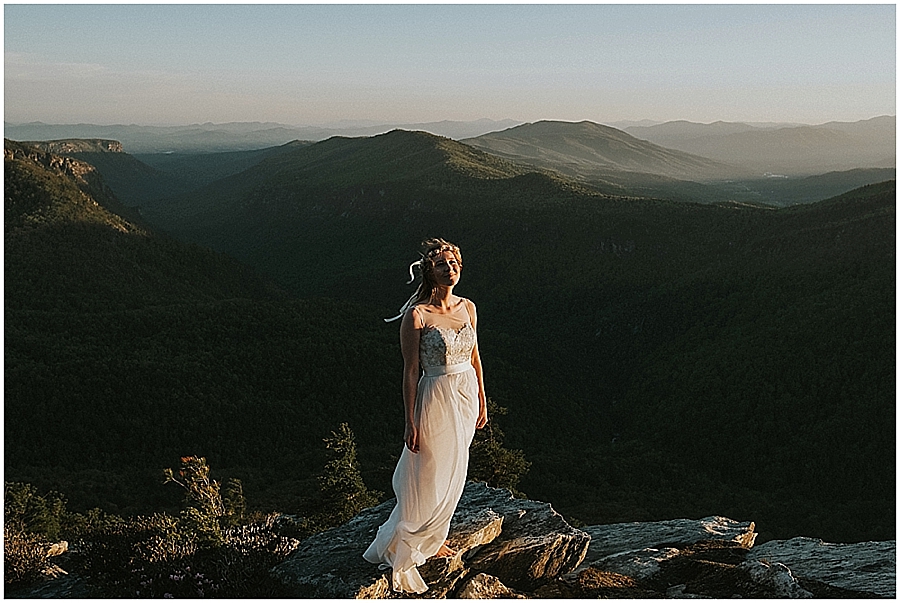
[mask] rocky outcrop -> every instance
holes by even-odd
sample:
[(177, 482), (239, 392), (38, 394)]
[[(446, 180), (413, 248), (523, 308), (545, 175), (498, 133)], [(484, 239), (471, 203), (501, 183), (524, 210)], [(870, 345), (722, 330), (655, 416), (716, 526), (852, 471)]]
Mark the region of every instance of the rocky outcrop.
[(803, 537), (798, 537), (789, 540), (771, 541), (756, 547), (748, 553), (748, 560), (769, 563), (778, 563), (789, 567), (801, 584), (821, 583), (836, 589), (857, 593), (859, 597), (879, 597), (894, 598), (896, 594), (896, 541), (843, 544), (826, 543), (821, 540)]
[(607, 596), (684, 598), (703, 597), (730, 598), (847, 598), (893, 597), (895, 593), (895, 542), (836, 545), (806, 538), (771, 542), (756, 547), (753, 522), (739, 522), (722, 517), (708, 517), (700, 520), (678, 520), (613, 524), (582, 528), (593, 537), (584, 564), (561, 580), (556, 593), (560, 597), (586, 597)]
[(469, 566), (479, 571), (496, 576), (505, 584), (515, 588), (532, 590), (572, 570), (580, 564), (586, 553), (590, 539), (589, 535), (572, 527), (546, 503), (513, 498), (508, 491), (490, 488), (483, 484), (469, 483), (465, 491), (466, 506), (476, 509), (489, 508), (503, 517), (503, 528), (499, 536), (474, 554), (469, 562)]
[(100, 152), (123, 153), (123, 147), (121, 142), (115, 140), (101, 139), (66, 139), (62, 140), (29, 142), (24, 142), (21, 144), (32, 146), (44, 152), (60, 155), (66, 155), (76, 153), (95, 153)]
[(464, 599), (522, 599), (527, 597), (507, 587), (495, 577), (488, 574), (479, 573), (469, 580), (463, 588), (457, 593), (457, 598)]
[(40, 147), (37, 143), (18, 143), (10, 141), (5, 141), (4, 153), (6, 160), (22, 159), (31, 161), (59, 174), (70, 177), (82, 188), (91, 187), (104, 187), (102, 180), (94, 166), (78, 159), (48, 152)]
[(617, 557), (649, 549), (665, 549), (670, 545), (688, 545), (703, 541), (712, 540), (734, 542), (745, 548), (753, 547), (756, 536), (754, 522), (739, 522), (724, 517), (712, 516), (697, 520), (681, 519), (653, 522), (640, 522), (620, 523), (592, 526), (581, 528), (591, 536), (591, 542), (584, 561), (585, 566), (602, 559), (612, 560)]
[[(895, 543), (865, 543), (858, 545), (831, 545), (807, 538), (755, 546), (755, 524), (716, 516), (693, 520), (624, 523), (573, 528), (547, 504), (513, 498), (509, 492), (469, 483), (451, 525), (450, 540), (459, 555), (445, 559), (431, 559), (419, 569), (430, 588), (423, 598), (815, 598), (894, 597)], [(349, 523), (305, 540), (290, 558), (272, 571), (297, 597), (370, 598), (394, 598), (388, 572), (365, 562), (360, 556), (392, 509), (394, 500), (365, 511)]]
[[(453, 557), (430, 559), (419, 570), (430, 587), (425, 596), (431, 598), (484, 596), (488, 591), (499, 597), (513, 597), (520, 591), (530, 591), (556, 580), (559, 576), (575, 569), (582, 561), (590, 539), (587, 534), (570, 526), (549, 504), (514, 498), (509, 491), (471, 482), (466, 487), (451, 526), (449, 541), (458, 554)], [(362, 554), (394, 507), (394, 500), (364, 511), (347, 524), (316, 535), (304, 541), (289, 559), (273, 569), (273, 574), (298, 597), (331, 598), (387, 598), (398, 596), (390, 589), (390, 572), (362, 560)]]

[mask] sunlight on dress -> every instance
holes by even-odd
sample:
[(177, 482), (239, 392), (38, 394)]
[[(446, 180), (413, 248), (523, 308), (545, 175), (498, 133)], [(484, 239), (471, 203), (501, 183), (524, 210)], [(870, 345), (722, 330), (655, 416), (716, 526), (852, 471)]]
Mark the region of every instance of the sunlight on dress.
[(428, 588), (416, 568), (436, 554), (447, 538), (451, 520), (465, 485), (469, 454), (479, 410), (477, 377), (470, 361), (476, 338), (474, 328), (467, 322), (459, 329), (426, 325), (420, 338), (420, 362), (424, 372), (418, 383), (416, 413), (420, 436), (420, 450), (416, 455), (404, 446), (391, 482), (398, 501), (389, 518), (379, 529), (375, 539), (363, 555), (366, 560), (392, 568), (393, 590), (423, 594)]

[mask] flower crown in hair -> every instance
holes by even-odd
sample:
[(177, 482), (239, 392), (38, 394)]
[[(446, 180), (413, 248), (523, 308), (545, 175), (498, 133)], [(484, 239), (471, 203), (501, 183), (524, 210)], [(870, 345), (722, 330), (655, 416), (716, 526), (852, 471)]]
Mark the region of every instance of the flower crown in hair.
[(436, 247), (428, 251), (423, 257), (431, 258), (442, 253), (446, 251), (450, 251), (454, 253), (458, 253), (458, 247), (450, 244), (446, 244)]
[[(459, 250), (456, 246), (449, 244), (444, 244), (428, 251), (424, 254), (420, 253), (420, 258), (409, 265), (409, 274), (410, 278), (406, 284), (412, 284), (415, 280), (414, 268), (418, 267), (420, 274), (424, 272), (426, 260), (433, 261), (433, 258), (446, 251), (450, 251), (457, 255)], [(401, 318), (406, 311), (415, 303), (418, 298), (422, 284), (417, 289), (400, 309), (398, 315), (388, 319), (384, 319), (385, 322), (391, 322)], [(423, 284), (424, 282), (424, 273), (423, 275)]]

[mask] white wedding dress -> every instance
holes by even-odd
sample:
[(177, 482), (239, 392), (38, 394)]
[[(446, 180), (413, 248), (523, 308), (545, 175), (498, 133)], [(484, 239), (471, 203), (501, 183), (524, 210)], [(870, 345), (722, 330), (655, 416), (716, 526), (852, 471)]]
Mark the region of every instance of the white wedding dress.
[(471, 357), (477, 339), (464, 304), (463, 310), (453, 315), (435, 315), (414, 306), (410, 311), (419, 312), (425, 324), (420, 337), (419, 351), (420, 365), (424, 372), (418, 383), (415, 415), (418, 423), (420, 448), (416, 454), (404, 446), (391, 482), (398, 502), (388, 519), (379, 529), (375, 539), (363, 555), (367, 561), (392, 567), (392, 584), (395, 591), (422, 593), (428, 588), (416, 568), (437, 553), (447, 538), (450, 522), (464, 488), (471, 444), (479, 411), (478, 384)]

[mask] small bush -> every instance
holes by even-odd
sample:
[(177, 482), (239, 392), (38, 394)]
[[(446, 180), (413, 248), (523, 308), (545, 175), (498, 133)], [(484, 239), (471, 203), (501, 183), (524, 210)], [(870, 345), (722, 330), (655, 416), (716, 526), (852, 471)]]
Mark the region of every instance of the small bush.
[(27, 584), (37, 580), (50, 565), (46, 551), (49, 543), (34, 535), (19, 531), (9, 525), (4, 525), (4, 582), (8, 585)]
[(281, 533), (291, 522), (279, 515), (270, 515), (252, 524), (233, 527), (222, 531), (222, 543), (213, 547), (203, 547), (200, 540), (182, 520), (166, 515), (155, 515), (150, 517), (137, 517), (101, 531), (85, 542), (80, 555), (83, 571), (90, 577), (91, 583), (106, 597), (222, 597), (231, 598), (244, 597), (285, 596), (280, 587), (269, 575), (269, 569), (287, 557), (299, 541)]
[(220, 491), (219, 483), (210, 478), (210, 470), (204, 457), (182, 456), (182, 467), (176, 476), (171, 468), (164, 469), (165, 483), (174, 483), (185, 489), (185, 499), (189, 507), (181, 512), (181, 518), (191, 532), (196, 533), (202, 545), (217, 546), (223, 543), (222, 527), (236, 526), (246, 513), (246, 505), (240, 480), (232, 478), (226, 482), (224, 492)]
[(39, 496), (33, 485), (14, 482), (6, 482), (4, 496), (4, 512), (5, 524), (11, 526), (17, 531), (43, 536), (49, 540), (55, 540), (59, 538), (62, 524), (66, 521), (65, 499), (58, 492), (51, 492), (44, 496)]
[(83, 514), (66, 513), (64, 499), (54, 492), (42, 498), (29, 484), (7, 484), (5, 506), (6, 583), (36, 580), (48, 566), (46, 536), (64, 534), (76, 542), (71, 557), (74, 570), (85, 577), (98, 596), (131, 598), (162, 597), (273, 598), (291, 595), (270, 575), (270, 569), (285, 559), (299, 545), (299, 540), (348, 519), (362, 509), (378, 503), (378, 494), (368, 490), (360, 477), (353, 434), (345, 423), (325, 441), (331, 456), (320, 479), (319, 512), (314, 518), (254, 514), (249, 522), (241, 481), (230, 478), (220, 489), (203, 457), (183, 456), (180, 470), (165, 469), (166, 483), (177, 483), (185, 492), (185, 507), (177, 518), (164, 513), (126, 518), (109, 516), (96, 509)]

